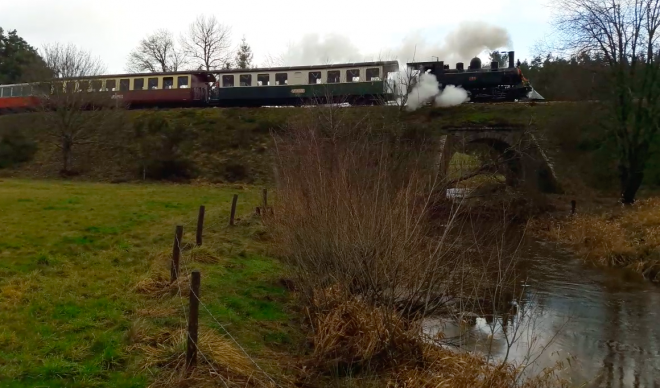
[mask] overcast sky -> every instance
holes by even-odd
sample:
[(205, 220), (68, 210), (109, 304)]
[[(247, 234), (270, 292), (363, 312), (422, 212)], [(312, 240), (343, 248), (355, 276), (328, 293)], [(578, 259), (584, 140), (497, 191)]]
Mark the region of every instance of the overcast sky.
[[(414, 43), (425, 48), (419, 52), (428, 57), (437, 50), (440, 54), (445, 38), (463, 22), (478, 22), (506, 29), (512, 45), (501, 49), (514, 49), (518, 59), (531, 58), (535, 44), (550, 32), (548, 8), (546, 0), (524, 0), (412, 1), (388, 5), (382, 1), (337, 0), (329, 2), (298, 1), (294, 0), (273, 2), (260, 0), (240, 1), (197, 0), (181, 1), (159, 0), (115, 0), (111, 2), (83, 0), (0, 0), (0, 26), (6, 30), (16, 29), (20, 35), (37, 48), (48, 42), (73, 42), (101, 57), (110, 73), (124, 72), (128, 54), (144, 36), (160, 28), (168, 28), (178, 36), (198, 14), (214, 14), (221, 22), (231, 26), (235, 45), (243, 35), (253, 50), (255, 64), (264, 64), (267, 55), (283, 55), (288, 61), (319, 62), (322, 55), (333, 62), (370, 58), (383, 52), (396, 51), (401, 55), (401, 47)], [(321, 50), (309, 50), (316, 42), (320, 42)], [(434, 60), (429, 57), (421, 58), (416, 60)], [(308, 63), (286, 63), (291, 65)], [(397, 58), (405, 61), (411, 58)]]

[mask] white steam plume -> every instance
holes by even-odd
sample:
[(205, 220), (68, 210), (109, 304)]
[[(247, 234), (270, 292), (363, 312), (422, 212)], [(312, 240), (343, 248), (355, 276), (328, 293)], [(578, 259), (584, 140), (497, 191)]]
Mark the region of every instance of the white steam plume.
[(440, 93), (439, 85), (435, 75), (428, 73), (423, 73), (419, 78), (419, 80), (413, 87), (408, 96), (406, 107), (407, 110), (412, 111), (417, 109), (432, 98)]
[(413, 87), (407, 98), (406, 109), (411, 112), (418, 109), (425, 103), (434, 100), (435, 106), (442, 107), (447, 107), (459, 105), (469, 100), (468, 94), (463, 88), (452, 85), (448, 85), (440, 92), (440, 86), (435, 75), (428, 73), (423, 73), (419, 78), (419, 80)]
[(467, 92), (463, 88), (452, 85), (447, 85), (442, 92), (442, 93), (435, 98), (435, 105), (441, 107), (448, 107), (458, 105), (468, 101), (469, 99)]

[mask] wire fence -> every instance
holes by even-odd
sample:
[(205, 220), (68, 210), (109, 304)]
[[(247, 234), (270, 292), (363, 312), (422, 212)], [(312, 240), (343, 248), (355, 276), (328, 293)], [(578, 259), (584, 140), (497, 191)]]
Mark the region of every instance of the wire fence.
[[(192, 273), (190, 269), (194, 263), (194, 247), (189, 250), (178, 232), (174, 236), (173, 255), (171, 263), (172, 273), (171, 283), (176, 283), (177, 288), (175, 297), (180, 300), (181, 310), (186, 327), (186, 340), (192, 343), (197, 353), (209, 367), (214, 375), (228, 388), (229, 384), (217, 368), (212, 358), (206, 355), (198, 341), (191, 337), (189, 315), (184, 300), (184, 287), (186, 287), (185, 279), (190, 278)], [(193, 290), (193, 283), (191, 280), (187, 285), (191, 301), (195, 299), (202, 307), (205, 314), (223, 331), (222, 336), (232, 343), (262, 375), (276, 387), (281, 387), (258, 363), (230, 332), (218, 317), (214, 315), (207, 305)], [(233, 197), (230, 219), (220, 216), (221, 211), (216, 214), (212, 223), (204, 225), (203, 218), (215, 213), (213, 211), (208, 213), (201, 209), (197, 220), (178, 223), (176, 227), (191, 227), (195, 225), (203, 230), (196, 231), (199, 236), (204, 230), (208, 231), (221, 225), (220, 232), (234, 226), (234, 218), (237, 204), (236, 195)], [(263, 195), (263, 205), (267, 207), (267, 192), (264, 188)], [(186, 374), (193, 365), (189, 365), (190, 360), (186, 359)], [(178, 263), (174, 262), (175, 250), (179, 251)], [(260, 214), (263, 208), (257, 207), (256, 213)]]

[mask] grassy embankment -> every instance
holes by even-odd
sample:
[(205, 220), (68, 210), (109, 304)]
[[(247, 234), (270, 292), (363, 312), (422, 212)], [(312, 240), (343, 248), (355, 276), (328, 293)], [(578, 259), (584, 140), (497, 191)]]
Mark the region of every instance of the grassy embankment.
[[(234, 182), (263, 183), (273, 178), (269, 150), (273, 149), (269, 130), (280, 129), (292, 120), (300, 120), (301, 108), (276, 109), (178, 109), (162, 111), (129, 111), (127, 120), (108, 126), (91, 137), (93, 141), (73, 146), (72, 170), (79, 175), (74, 179), (101, 181), (124, 180), (142, 180), (145, 175), (148, 180), (175, 179), (197, 179), (214, 182)], [(450, 108), (421, 109), (414, 112), (399, 112), (396, 108), (362, 107), (345, 109), (345, 120), (356, 125), (368, 121), (373, 125), (388, 126), (407, 139), (433, 138), (441, 134), (444, 126), (476, 125), (535, 124), (537, 137), (555, 163), (555, 169), (564, 187), (579, 193), (586, 187), (608, 190), (616, 186), (616, 168), (611, 145), (603, 141), (597, 121), (602, 115), (592, 104), (558, 103), (532, 106), (523, 104), (490, 105), (486, 104), (467, 105)], [(0, 173), (6, 176), (38, 178), (57, 178), (61, 167), (61, 151), (46, 134), (37, 113), (0, 116)], [(37, 149), (27, 162), (11, 166), (2, 160), (12, 147), (16, 148), (27, 141)], [(649, 182), (660, 182), (660, 163), (655, 162), (648, 172)], [(162, 120), (160, 124), (152, 125), (151, 132), (137, 128), (151, 120)], [(26, 146), (22, 153), (29, 153), (32, 147)]]
[[(177, 297), (178, 289), (168, 284), (174, 224), (184, 223), (184, 243), (194, 241), (197, 207), (203, 203), (207, 208), (204, 246), (186, 250), (182, 253), (182, 271), (200, 268), (202, 275), (201, 298), (215, 318), (225, 325), (242, 346), (268, 368), (270, 355), (291, 343), (299, 331), (291, 330), (287, 311), (288, 295), (278, 281), (282, 273), (281, 265), (266, 255), (261, 224), (248, 216), (259, 202), (257, 188), (227, 187), (223, 188), (162, 185), (118, 185), (5, 179), (0, 184), (0, 346), (0, 387), (44, 386), (57, 387), (142, 387), (155, 380), (167, 381), (174, 366), (186, 349), (180, 329), (186, 326), (181, 303), (187, 305), (187, 296)], [(205, 310), (200, 308), (201, 337), (211, 348), (203, 348), (205, 355), (217, 365), (230, 364), (230, 370), (219, 373), (243, 382), (256, 368), (223, 336), (223, 331)], [(239, 193), (237, 216), (243, 217), (235, 228), (226, 228), (232, 193)]]

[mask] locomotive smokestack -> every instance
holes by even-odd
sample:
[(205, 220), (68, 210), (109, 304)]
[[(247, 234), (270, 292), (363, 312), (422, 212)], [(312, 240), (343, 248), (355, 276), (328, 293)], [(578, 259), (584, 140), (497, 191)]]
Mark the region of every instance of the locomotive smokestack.
[(510, 51), (508, 52), (509, 68), (513, 68), (515, 67), (514, 62), (514, 51)]

